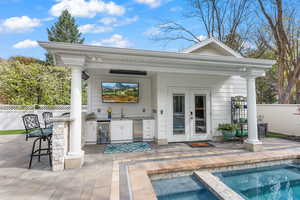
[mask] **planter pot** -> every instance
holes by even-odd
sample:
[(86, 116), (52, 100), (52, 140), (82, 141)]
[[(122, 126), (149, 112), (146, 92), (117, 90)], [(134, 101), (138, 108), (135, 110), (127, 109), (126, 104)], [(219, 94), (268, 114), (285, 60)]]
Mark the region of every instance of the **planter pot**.
[(244, 131), (240, 130), (236, 130), (236, 136), (240, 137), (243, 136), (248, 136), (248, 130), (242, 130)]
[(222, 130), (222, 132), (224, 139), (229, 139), (235, 137), (236, 133), (236, 131), (235, 130), (231, 131), (227, 130)]

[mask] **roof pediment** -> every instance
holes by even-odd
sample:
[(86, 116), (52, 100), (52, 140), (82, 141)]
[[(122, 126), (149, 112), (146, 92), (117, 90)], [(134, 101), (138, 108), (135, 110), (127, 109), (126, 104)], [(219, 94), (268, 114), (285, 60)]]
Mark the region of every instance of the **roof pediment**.
[(237, 52), (232, 49), (223, 43), (216, 39), (212, 37), (201, 42), (182, 51), (182, 53), (193, 53), (201, 55), (216, 56), (229, 56), (238, 58), (242, 58), (242, 56)]

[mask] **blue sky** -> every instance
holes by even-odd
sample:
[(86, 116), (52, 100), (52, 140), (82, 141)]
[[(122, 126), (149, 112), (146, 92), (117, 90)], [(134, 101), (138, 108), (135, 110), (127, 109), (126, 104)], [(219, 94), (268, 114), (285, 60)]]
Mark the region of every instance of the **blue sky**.
[(44, 55), (45, 51), (37, 45), (36, 41), (47, 41), (47, 35), (46, 28), (51, 26), (57, 19), (57, 17), (63, 9), (67, 8), (75, 18), (85, 39), (85, 44), (124, 47), (154, 50), (164, 50), (175, 51), (190, 45), (185, 42), (172, 42), (166, 46), (162, 43), (152, 41), (150, 38), (157, 33), (157, 29), (153, 28), (160, 22), (169, 19), (181, 19), (182, 11), (187, 1), (179, 0), (129, 0), (125, 1), (117, 0), (0, 0), (0, 58), (7, 58), (18, 55), (34, 57), (44, 59)]

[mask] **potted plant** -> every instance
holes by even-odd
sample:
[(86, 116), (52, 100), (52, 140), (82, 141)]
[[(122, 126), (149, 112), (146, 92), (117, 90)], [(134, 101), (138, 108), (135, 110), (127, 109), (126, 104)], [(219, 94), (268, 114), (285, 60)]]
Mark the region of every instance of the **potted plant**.
[(231, 138), (235, 136), (236, 135), (236, 131), (238, 128), (238, 126), (237, 125), (229, 124), (219, 124), (218, 129), (218, 130), (222, 132), (224, 138)]
[(241, 124), (246, 123), (247, 123), (247, 118), (240, 118), (239, 121), (239, 123), (243, 123)]
[(242, 107), (242, 105), (238, 103), (237, 103), (233, 106), (237, 109), (241, 109)]

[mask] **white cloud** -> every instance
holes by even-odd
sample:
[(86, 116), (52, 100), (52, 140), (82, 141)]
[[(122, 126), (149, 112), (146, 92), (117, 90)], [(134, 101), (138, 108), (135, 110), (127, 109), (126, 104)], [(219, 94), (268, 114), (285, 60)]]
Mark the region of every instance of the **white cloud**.
[(105, 25), (109, 25), (114, 23), (117, 22), (117, 18), (113, 17), (106, 17), (102, 18), (98, 21), (101, 23)]
[(21, 49), (26, 48), (34, 48), (38, 47), (38, 42), (36, 41), (31, 40), (27, 39), (28, 40), (24, 40), (17, 43), (13, 45), (13, 48)]
[(84, 34), (87, 33), (99, 33), (110, 32), (114, 29), (112, 27), (104, 26), (100, 26), (96, 24), (87, 24), (83, 25), (78, 27), (80, 28), (78, 28), (80, 32)]
[(122, 26), (130, 24), (135, 22), (140, 18), (137, 16), (135, 16), (131, 18), (126, 18), (118, 24), (116, 25), (118, 26)]
[(105, 25), (109, 25), (113, 27), (115, 27), (124, 26), (135, 22), (140, 18), (137, 16), (133, 16), (135, 17), (130, 17), (122, 19), (119, 19), (112, 17), (113, 18), (109, 17), (102, 18), (98, 21), (101, 23)]
[(182, 10), (182, 7), (178, 6), (174, 7), (171, 7), (170, 10), (172, 12), (177, 12)]
[(138, 16), (135, 16), (131, 18), (127, 18), (120, 20), (116, 19), (118, 18), (111, 17), (113, 18), (108, 17), (102, 18), (98, 21), (104, 25), (92, 24), (86, 24), (79, 27), (79, 31), (82, 33), (100, 33), (109, 32), (113, 31), (114, 27), (124, 26), (132, 23), (138, 20)]
[(46, 22), (51, 21), (55, 19), (56, 18), (51, 16), (46, 18), (41, 19), (41, 21), (45, 21)]
[(202, 35), (201, 35), (197, 37), (200, 41), (202, 41), (208, 38), (206, 37), (208, 36)]
[(153, 36), (161, 34), (161, 32), (159, 28), (157, 27), (151, 27), (143, 33), (147, 36)]
[(110, 37), (111, 38), (104, 39), (100, 41), (94, 41), (91, 43), (92, 45), (105, 46), (119, 47), (122, 48), (128, 47), (133, 45), (133, 44), (121, 35), (119, 34), (115, 34)]
[(31, 18), (27, 16), (22, 16), (20, 17), (12, 17), (4, 20), (0, 25), (0, 32), (4, 32), (9, 33), (7, 32), (21, 33), (31, 31), (32, 29), (41, 25), (41, 20), (40, 20), (36, 18)]
[(152, 8), (153, 8), (157, 7), (161, 5), (161, 0), (135, 0), (136, 2), (148, 5), (149, 6)]
[(99, 13), (106, 13), (112, 15), (123, 15), (125, 12), (125, 8), (111, 1), (107, 3), (102, 1), (103, 0), (88, 0), (90, 1), (82, 0), (56, 0), (57, 2), (56, 4), (51, 7), (50, 12), (53, 16), (58, 16), (60, 15), (62, 11), (67, 9), (71, 14), (72, 16), (79, 17), (86, 17), (90, 18), (94, 17)]

